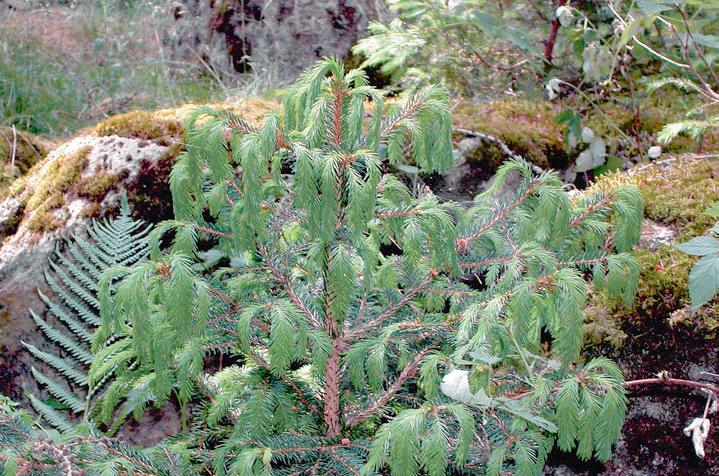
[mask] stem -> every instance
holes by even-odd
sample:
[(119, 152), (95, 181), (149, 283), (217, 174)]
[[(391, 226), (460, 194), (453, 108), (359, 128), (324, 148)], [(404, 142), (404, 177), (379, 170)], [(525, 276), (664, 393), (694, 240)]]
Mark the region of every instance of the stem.
[(334, 437), (339, 435), (341, 429), (340, 416), (340, 347), (336, 339), (333, 343), (333, 349), (332, 354), (327, 363), (325, 371), (324, 386), (324, 411), (325, 435), (328, 437)]
[(634, 85), (632, 76), (626, 65), (622, 65), (621, 69), (628, 81), (630, 91), (630, 95), (632, 107), (633, 122), (632, 127), (635, 138), (635, 142), (637, 146), (640, 158), (640, 163), (644, 163), (644, 154), (640, 136), (639, 115), (638, 107), (636, 102)]
[[(545, 42), (544, 60), (545, 58), (545, 72), (549, 70), (552, 66), (553, 54), (553, 49), (557, 36), (558, 31), (560, 26), (559, 18), (557, 17), (552, 21), (550, 33), (548, 38)], [(558, 7), (564, 6), (566, 4), (566, 0), (559, 0)]]
[(336, 79), (337, 89), (335, 93), (335, 100), (333, 116), (333, 125), (332, 144), (337, 147), (340, 148), (342, 144), (341, 136), (342, 128), (342, 110), (344, 94), (345, 91), (340, 82)]
[(183, 433), (187, 431), (187, 420), (186, 403), (182, 402), (181, 403), (180, 407), (181, 415), (181, 428)]
[(659, 377), (629, 381), (624, 383), (623, 386), (627, 388), (644, 385), (656, 384), (679, 385), (705, 389), (719, 396), (719, 387), (711, 384), (707, 384), (690, 380), (671, 378), (662, 373)]
[(709, 63), (706, 59), (700, 47), (696, 42), (691, 32), (690, 25), (685, 9), (681, 8), (677, 5), (675, 6), (682, 16), (683, 21), (685, 25), (687, 34), (687, 39), (686, 44), (682, 43), (685, 60), (690, 67), (693, 73), (702, 84), (707, 92), (711, 94), (711, 96), (715, 98), (719, 97), (712, 89), (710, 85), (699, 74), (693, 66), (690, 61), (688, 49), (690, 39), (694, 44), (696, 53), (706, 66), (716, 85), (719, 85), (719, 79)]
[[(638, 39), (639, 38), (635, 35), (631, 37), (633, 41), (643, 47), (646, 51), (660, 59), (664, 61), (677, 67), (685, 69), (690, 67), (687, 64), (679, 63), (653, 49), (649, 46)], [(617, 19), (619, 19), (623, 26), (627, 28), (627, 23), (622, 16), (618, 13), (614, 7), (611, 2), (607, 2), (607, 6), (612, 12)], [(670, 26), (673, 26), (669, 23), (666, 23)], [(661, 17), (658, 18), (662, 21)]]

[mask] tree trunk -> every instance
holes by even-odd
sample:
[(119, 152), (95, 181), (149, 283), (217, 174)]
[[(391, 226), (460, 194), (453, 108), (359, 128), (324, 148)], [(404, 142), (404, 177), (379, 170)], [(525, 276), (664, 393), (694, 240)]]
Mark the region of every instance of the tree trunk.
[(341, 429), (340, 416), (340, 350), (336, 340), (333, 343), (333, 351), (331, 356), (328, 361), (325, 372), (324, 395), (324, 412), (325, 432), (326, 436), (331, 437), (338, 436)]

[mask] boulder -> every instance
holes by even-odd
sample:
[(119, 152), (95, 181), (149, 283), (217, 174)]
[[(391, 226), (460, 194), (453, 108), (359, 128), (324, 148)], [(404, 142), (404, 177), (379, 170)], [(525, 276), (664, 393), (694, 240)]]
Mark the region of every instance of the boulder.
[[(44, 275), (48, 260), (65, 239), (75, 234), (82, 238), (86, 226), (92, 219), (113, 216), (119, 210), (122, 193), (126, 191), (133, 216), (152, 223), (172, 218), (172, 201), (169, 185), (169, 175), (177, 157), (184, 149), (185, 128), (182, 121), (196, 106), (186, 105), (177, 108), (154, 111), (135, 111), (111, 117), (84, 131), (77, 137), (56, 147), (29, 168), (15, 167), (20, 171), (28, 171), (0, 190), (0, 353), (0, 392), (30, 408), (25, 392), (43, 395), (30, 371), (31, 366), (44, 367), (21, 345), (21, 340), (46, 351), (57, 353), (34, 322), (28, 308), (42, 315), (46, 307), (38, 296), (37, 289), (50, 296)], [(179, 429), (179, 419), (171, 403), (167, 410), (148, 410), (149, 425), (130, 423), (123, 428), (124, 437), (133, 444), (150, 444)], [(257, 127), (267, 112), (279, 106), (273, 100), (251, 99), (206, 106), (227, 109)], [(163, 425), (154, 424), (161, 418)]]
[(39, 162), (25, 175), (12, 184), (5, 199), (0, 203), (0, 277), (0, 392), (16, 400), (27, 402), (23, 393), (29, 389), (38, 394), (38, 387), (30, 373), (30, 367), (39, 363), (20, 345), (22, 340), (47, 351), (48, 344), (29, 314), (28, 307), (41, 314), (45, 306), (39, 299), (36, 288), (48, 293), (43, 273), (49, 258), (60, 240), (82, 230), (92, 218), (110, 215), (119, 208), (121, 191), (126, 190), (136, 215), (152, 222), (171, 217), (171, 198), (167, 178), (180, 147), (176, 145), (160, 145), (149, 140), (112, 135), (108, 136), (80, 136), (51, 151), (45, 159)]
[(351, 46), (366, 35), (369, 21), (387, 20), (391, 15), (383, 0), (224, 0), (220, 1), (182, 0), (174, 3), (170, 13), (175, 18), (175, 26), (164, 33), (163, 41), (175, 60), (196, 62), (200, 61), (218, 72), (246, 72), (250, 70), (268, 73), (281, 80), (292, 79), (322, 56), (347, 57)]

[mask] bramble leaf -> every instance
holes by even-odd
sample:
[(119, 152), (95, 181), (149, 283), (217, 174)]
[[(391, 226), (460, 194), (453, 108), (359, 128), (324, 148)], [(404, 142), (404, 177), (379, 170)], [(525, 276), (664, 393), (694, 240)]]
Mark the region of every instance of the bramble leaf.
[(696, 311), (697, 309), (711, 300), (719, 289), (719, 254), (713, 254), (702, 257), (691, 270), (689, 276), (689, 293), (692, 304), (692, 311)]
[(699, 237), (695, 237), (685, 243), (677, 244), (676, 247), (681, 251), (694, 256), (704, 256), (719, 252), (719, 241), (709, 236), (701, 236)]

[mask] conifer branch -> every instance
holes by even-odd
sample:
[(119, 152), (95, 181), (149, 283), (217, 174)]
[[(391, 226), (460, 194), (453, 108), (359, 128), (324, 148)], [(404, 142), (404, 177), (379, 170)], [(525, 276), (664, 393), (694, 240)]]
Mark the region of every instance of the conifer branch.
[(486, 266), (493, 264), (503, 263), (504, 262), (510, 261), (517, 258), (520, 253), (516, 252), (509, 256), (505, 257), (474, 262), (460, 263), (460, 268), (474, 268)]
[(570, 222), (570, 226), (575, 227), (588, 217), (596, 210), (600, 208), (604, 207), (611, 203), (616, 197), (610, 193), (606, 193), (597, 203), (589, 205), (585, 211), (581, 214), (573, 218)]
[(368, 322), (355, 329), (345, 336), (347, 342), (359, 339), (363, 337), (387, 319), (393, 315), (400, 309), (415, 297), (422, 292), (426, 285), (430, 283), (434, 277), (432, 273), (428, 273), (418, 285), (413, 287), (407, 291), (401, 299), (387, 307), (384, 311)]
[[(240, 310), (235, 300), (223, 292), (215, 288), (210, 288), (210, 292), (214, 295), (222, 299), (226, 303), (230, 305), (231, 309), (226, 312), (207, 321), (207, 325), (211, 325), (224, 332), (228, 332), (233, 333), (234, 336), (239, 338), (239, 334), (234, 331), (219, 327), (216, 323), (223, 320), (233, 324), (235, 323), (231, 319), (232, 314), (239, 312)], [(252, 323), (265, 332), (270, 332), (270, 326), (264, 322), (257, 318), (253, 318)], [(247, 268), (244, 270), (263, 270), (268, 268), (262, 267), (257, 268)]]
[[(281, 379), (292, 388), (295, 393), (298, 400), (310, 411), (318, 415), (322, 415), (322, 412), (311, 402), (307, 399), (302, 391), (290, 377), (282, 374)], [(270, 364), (255, 352), (247, 352), (247, 355), (255, 361), (259, 365), (269, 372), (272, 372)]]
[(606, 262), (608, 258), (607, 256), (591, 259), (574, 260), (564, 261), (557, 262), (557, 266), (559, 267), (574, 266), (578, 266), (598, 263), (602, 262)]
[(117, 450), (111, 446), (105, 443), (101, 439), (97, 442), (104, 447), (107, 451), (120, 458), (125, 459), (131, 462), (136, 466), (144, 468), (148, 471), (147, 475), (156, 474), (158, 469), (154, 467), (137, 459), (132, 457), (125, 453)]
[(201, 231), (203, 231), (211, 235), (217, 236), (230, 239), (233, 238), (231, 234), (211, 229), (211, 228), (207, 227), (197, 224), (192, 224), (193, 227)]
[(385, 406), (388, 402), (401, 388), (408, 380), (415, 375), (422, 360), (429, 351), (436, 347), (436, 341), (421, 350), (404, 368), (396, 380), (390, 385), (385, 393), (371, 404), (364, 410), (354, 415), (347, 421), (347, 425), (351, 428), (355, 427), (368, 417), (373, 415)]
[(422, 210), (418, 210), (414, 209), (415, 210), (411, 210), (403, 212), (392, 212), (376, 213), (375, 216), (377, 218), (396, 218), (410, 216), (415, 216), (423, 214)]
[(502, 220), (511, 214), (513, 210), (524, 202), (535, 190), (539, 183), (540, 182), (534, 181), (529, 184), (527, 189), (520, 197), (510, 204), (506, 206), (504, 210), (495, 216), (494, 218), (467, 237), (458, 239), (456, 243), (456, 249), (458, 253), (465, 254), (472, 242), (481, 236), (485, 232), (494, 226)]
[(460, 296), (474, 296), (475, 293), (469, 291), (465, 291), (450, 289), (432, 289), (426, 288), (421, 290), (422, 293), (431, 293), (448, 294)]
[(316, 329), (322, 329), (323, 327), (317, 317), (305, 304), (299, 297), (294, 290), (290, 279), (286, 277), (272, 261), (269, 256), (267, 248), (263, 245), (258, 245), (258, 250), (265, 261), (274, 278), (281, 284), (293, 303), (298, 307), (307, 318), (310, 325)]
[(406, 119), (410, 117), (414, 112), (422, 106), (422, 102), (416, 96), (412, 101), (407, 104), (400, 115), (399, 115), (393, 120), (384, 127), (380, 134), (380, 138), (384, 139)]
[[(243, 195), (242, 191), (235, 181), (230, 179), (227, 179), (227, 183), (239, 196)], [(229, 203), (233, 204), (235, 203), (231, 202)], [(228, 196), (228, 200), (230, 200), (229, 198)]]

